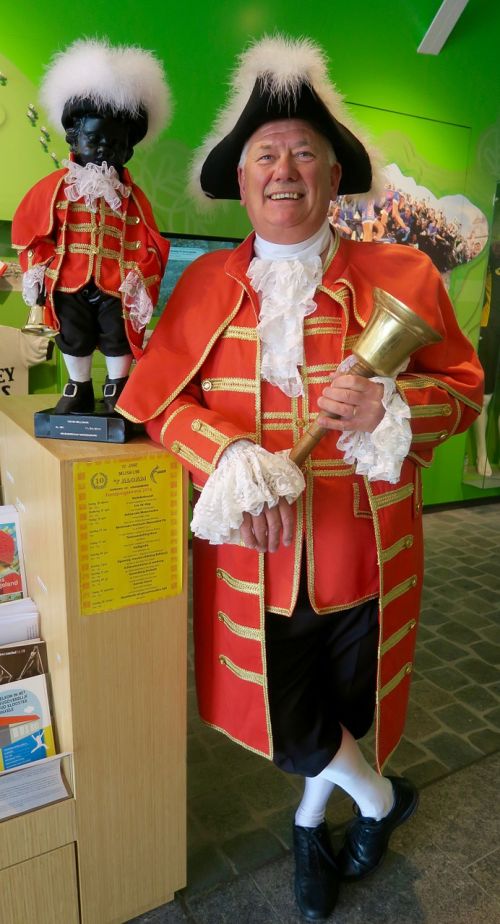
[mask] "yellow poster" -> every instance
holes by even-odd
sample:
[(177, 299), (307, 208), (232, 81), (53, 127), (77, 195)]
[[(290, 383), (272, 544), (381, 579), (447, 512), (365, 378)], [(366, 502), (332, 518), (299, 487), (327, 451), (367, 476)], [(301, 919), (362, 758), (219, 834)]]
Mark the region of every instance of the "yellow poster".
[(172, 456), (157, 453), (134, 459), (98, 461), (75, 463), (74, 471), (79, 564), (81, 614), (85, 616), (151, 601), (178, 594), (182, 588), (182, 468)]

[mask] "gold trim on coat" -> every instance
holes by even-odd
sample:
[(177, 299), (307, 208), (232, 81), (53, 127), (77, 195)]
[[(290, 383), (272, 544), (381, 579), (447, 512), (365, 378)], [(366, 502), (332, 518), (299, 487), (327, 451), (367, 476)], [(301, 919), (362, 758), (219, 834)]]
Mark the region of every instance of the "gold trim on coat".
[(414, 619), (409, 620), (409, 621), (386, 640), (382, 644), (380, 647), (380, 654), (382, 656), (404, 639), (410, 632), (416, 628), (418, 620)]

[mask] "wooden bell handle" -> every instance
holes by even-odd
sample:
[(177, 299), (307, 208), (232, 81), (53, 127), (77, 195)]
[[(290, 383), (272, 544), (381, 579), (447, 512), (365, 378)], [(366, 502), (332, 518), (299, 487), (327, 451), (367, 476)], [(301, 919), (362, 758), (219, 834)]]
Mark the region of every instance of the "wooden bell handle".
[[(310, 424), (301, 437), (295, 444), (292, 449), (289, 456), (290, 460), (300, 468), (303, 464), (319, 441), (330, 431), (326, 428), (323, 428), (314, 421)], [(366, 363), (358, 359), (358, 360), (346, 373), (365, 377), (369, 378), (375, 374), (374, 370)], [(340, 419), (340, 415), (328, 415), (334, 419)]]

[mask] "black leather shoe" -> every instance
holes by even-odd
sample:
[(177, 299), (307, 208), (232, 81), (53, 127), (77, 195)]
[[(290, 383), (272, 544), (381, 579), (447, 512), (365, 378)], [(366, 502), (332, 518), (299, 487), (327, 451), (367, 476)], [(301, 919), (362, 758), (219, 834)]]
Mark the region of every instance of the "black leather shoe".
[(418, 792), (413, 784), (405, 778), (388, 777), (392, 784), (394, 793), (394, 804), (389, 814), (380, 820), (359, 816), (348, 824), (344, 844), (336, 858), (342, 880), (357, 880), (363, 878), (378, 868), (385, 856), (392, 832), (411, 817), (417, 808), (419, 797)]
[(314, 829), (293, 824), (293, 839), (295, 858), (295, 895), (301, 913), (307, 920), (314, 921), (326, 920), (332, 912), (336, 903), (339, 885), (338, 871), (330, 841), (327, 825), (325, 821)]
[(53, 411), (54, 415), (63, 415), (73, 413), (90, 414), (94, 412), (95, 405), (92, 381), (78, 382), (69, 379), (58, 402)]
[(103, 387), (103, 402), (106, 413), (111, 414), (115, 414), (115, 406), (128, 380), (128, 376), (116, 379), (111, 379), (106, 377), (104, 386)]

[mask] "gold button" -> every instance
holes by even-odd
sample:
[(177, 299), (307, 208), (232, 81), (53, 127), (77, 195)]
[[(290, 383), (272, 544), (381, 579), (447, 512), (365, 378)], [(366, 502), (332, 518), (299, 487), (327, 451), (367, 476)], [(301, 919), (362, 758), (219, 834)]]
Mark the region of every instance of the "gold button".
[(410, 582), (410, 586), (413, 587), (415, 587), (417, 583), (417, 578), (415, 577), (413, 577)]
[(411, 537), (407, 537), (405, 541), (405, 546), (406, 548), (410, 548), (413, 544), (413, 538)]
[(416, 627), (417, 623), (417, 622), (414, 618), (410, 623), (410, 629), (414, 629)]
[(31, 257), (33, 257), (34, 256), (34, 252), (31, 248), (28, 252), (28, 256)]
[(406, 665), (405, 672), (407, 675), (411, 673), (412, 671), (412, 666), (413, 665), (410, 664)]
[(200, 420), (199, 419), (195, 419), (194, 421), (193, 419), (191, 426), (193, 431), (199, 431), (201, 428), (202, 424)]
[(444, 440), (447, 436), (447, 432), (444, 431), (439, 434), (439, 440)]
[(135, 225), (139, 224), (140, 220), (139, 216), (133, 216), (132, 220)]
[(452, 409), (450, 405), (446, 405), (443, 411), (444, 416), (450, 416), (452, 412)]
[(226, 660), (224, 656), (223, 655), (219, 655), (218, 658), (219, 662), (224, 665), (226, 662)]
[(419, 501), (416, 505), (415, 510), (416, 508), (416, 512), (420, 512), (422, 506), (420, 502)]
[(222, 576), (222, 569), (218, 568), (216, 570), (216, 576), (219, 578), (223, 577)]
[(302, 428), (305, 426), (305, 422), (303, 418), (298, 418), (296, 422), (296, 424), (298, 428)]
[(223, 621), (223, 614), (220, 612), (218, 612), (217, 617), (220, 621)]
[(206, 391), (208, 391), (212, 389), (212, 381), (209, 379), (204, 379), (202, 382), (202, 389)]
[(180, 443), (177, 441), (172, 442), (171, 451), (175, 453), (179, 452), (180, 448)]

